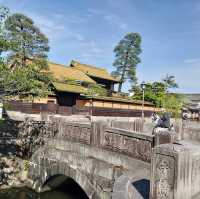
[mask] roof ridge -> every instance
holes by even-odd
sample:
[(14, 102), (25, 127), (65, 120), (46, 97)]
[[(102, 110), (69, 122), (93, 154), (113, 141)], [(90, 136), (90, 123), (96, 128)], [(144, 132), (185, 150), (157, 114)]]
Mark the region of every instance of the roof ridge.
[(70, 69), (78, 71), (85, 74), (85, 73), (75, 68), (73, 68), (67, 65), (57, 63), (50, 61), (47, 62), (53, 64), (54, 64), (64, 68), (66, 69)]
[(48, 61), (49, 69), (52, 72), (54, 76), (55, 77), (59, 79), (62, 78), (66, 78), (64, 79), (71, 77), (72, 77), (71, 79), (79, 80), (91, 83), (95, 83), (96, 82), (82, 71), (77, 69), (78, 68), (73, 68), (69, 66), (55, 63), (53, 62)]
[(86, 67), (95, 68), (93, 69), (103, 70), (107, 72), (109, 71), (106, 69), (106, 68), (94, 66), (93, 65), (85, 64), (75, 60), (73, 60), (72, 59), (71, 64), (74, 62), (77, 63), (81, 65), (85, 65)]
[(177, 94), (190, 95), (200, 95), (200, 93), (177, 93)]
[(48, 61), (48, 65), (49, 63), (52, 64), (59, 65), (61, 67), (69, 68), (71, 67), (63, 64), (57, 63), (56, 63), (52, 61)]

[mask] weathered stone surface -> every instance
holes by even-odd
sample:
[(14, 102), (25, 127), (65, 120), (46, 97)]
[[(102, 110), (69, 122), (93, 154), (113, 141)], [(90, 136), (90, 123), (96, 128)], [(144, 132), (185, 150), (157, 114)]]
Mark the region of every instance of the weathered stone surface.
[[(131, 198), (140, 199), (149, 199), (150, 181), (150, 173), (143, 169), (144, 168), (139, 168), (136, 173), (127, 173), (123, 175), (122, 175), (118, 178), (117, 178), (115, 183), (113, 189), (112, 199), (133, 199)], [(143, 183), (147, 182), (147, 184), (146, 185)], [(140, 180), (142, 184), (138, 184), (140, 183)]]
[(157, 146), (153, 149), (152, 162), (151, 160), (152, 165), (151, 174), (152, 175), (151, 180), (151, 198), (154, 199), (190, 199), (194, 196), (200, 192), (200, 188), (199, 184), (200, 180), (199, 173), (200, 166), (199, 162), (200, 156), (200, 147), (184, 143), (181, 144), (166, 144)]
[(112, 151), (108, 151), (104, 149), (89, 146), (89, 145), (81, 143), (74, 143), (70, 141), (63, 140), (57, 139), (49, 139), (46, 144), (41, 150), (36, 152), (32, 158), (35, 165), (30, 167), (29, 177), (33, 182), (30, 186), (38, 191), (44, 191), (50, 188), (42, 186), (47, 182), (50, 177), (60, 174), (67, 176), (75, 180), (82, 188), (87, 194), (89, 198), (111, 198), (113, 187), (118, 178), (123, 175), (129, 173), (126, 175), (133, 175), (137, 170), (142, 168), (147, 174), (150, 170), (148, 164), (144, 162)]
[(174, 143), (176, 140), (176, 133), (174, 131), (170, 131), (166, 129), (161, 129), (161, 130), (155, 133), (155, 139), (154, 137), (155, 142), (154, 145), (157, 146), (161, 144), (170, 143)]
[[(53, 186), (58, 186), (64, 179), (64, 177), (57, 178), (51, 185), (45, 186), (49, 179), (59, 175), (71, 178), (79, 184), (88, 196), (90, 198), (111, 198), (111, 195), (117, 199), (123, 196), (128, 199), (141, 197), (141, 193), (133, 185), (134, 182), (145, 180), (149, 180), (151, 155), (154, 142), (154, 136), (111, 127), (106, 122), (96, 122), (84, 124), (82, 123), (68, 122), (57, 119), (51, 118), (51, 122), (44, 123), (44, 122), (35, 123), (35, 121), (26, 125), (25, 135), (39, 135), (43, 142), (37, 142), (35, 147), (34, 154), (31, 159), (28, 175), (31, 183), (30, 186), (38, 191), (50, 190)], [(155, 183), (154, 188), (161, 187), (160, 192), (155, 193), (163, 197), (170, 192), (166, 197), (171, 197), (171, 193), (176, 193), (176, 188), (173, 182), (177, 180), (177, 176), (171, 172), (171, 170), (178, 171), (178, 178), (182, 174), (187, 176), (187, 170), (182, 170), (176, 165), (180, 164), (179, 160), (187, 162), (187, 156), (183, 157), (183, 151), (180, 156), (178, 149), (175, 153), (171, 147), (170, 150), (162, 145), (155, 149), (157, 152), (152, 162), (155, 162), (154, 170), (156, 170), (155, 175), (152, 179)], [(195, 171), (191, 176), (199, 175), (198, 171), (199, 165), (199, 155), (192, 156), (194, 160), (192, 166)], [(162, 134), (157, 143), (172, 142), (173, 139), (167, 134)], [(198, 184), (200, 180), (194, 180), (193, 192), (197, 194), (199, 190)], [(124, 175), (127, 176), (126, 181), (122, 179)], [(167, 161), (159, 161), (166, 158), (167, 153)], [(136, 179), (135, 173), (140, 175)], [(143, 173), (149, 173), (145, 177)], [(32, 132), (36, 128), (37, 131)]]
[(141, 119), (136, 119), (133, 121), (115, 121), (115, 120), (111, 122), (111, 127), (116, 128), (127, 130), (131, 132), (143, 132), (143, 123)]
[(65, 139), (73, 141), (80, 142), (88, 144), (90, 144), (91, 136), (91, 125), (87, 124), (71, 123), (60, 123), (59, 126), (59, 131), (58, 138)]
[(59, 122), (57, 126), (58, 126), (58, 134), (54, 138), (66, 140), (74, 142), (84, 143), (92, 146), (105, 149), (123, 154), (129, 155), (129, 156), (140, 159), (144, 161), (150, 162), (151, 149), (153, 144), (153, 136), (140, 133), (130, 132), (129, 131), (115, 128), (108, 128), (108, 125), (104, 122), (95, 122), (91, 124), (86, 124)]
[(151, 152), (151, 150), (153, 142), (153, 136), (148, 136), (144, 134), (130, 133), (128, 131), (117, 129), (113, 129), (109, 128), (108, 130), (107, 128), (105, 133), (104, 131), (104, 136), (102, 140), (101, 141), (101, 146), (105, 149), (111, 150), (120, 153), (128, 155), (132, 157), (140, 159), (144, 161), (150, 162), (151, 156), (150, 158)]

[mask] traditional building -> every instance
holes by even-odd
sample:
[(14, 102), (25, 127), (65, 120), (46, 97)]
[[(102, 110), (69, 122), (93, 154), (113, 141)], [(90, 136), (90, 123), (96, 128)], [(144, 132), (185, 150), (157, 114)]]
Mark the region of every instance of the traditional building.
[[(61, 106), (72, 106), (76, 105), (76, 99), (80, 99), (81, 95), (87, 95), (89, 89), (91, 85), (98, 85), (105, 89), (109, 93), (115, 92), (114, 91), (114, 85), (115, 83), (119, 83), (119, 80), (113, 77), (108, 73), (106, 69), (99, 68), (74, 61), (72, 61), (69, 67), (60, 64), (56, 64), (51, 62), (49, 62), (49, 70), (50, 72), (53, 76), (54, 80), (52, 83), (54, 87), (55, 91), (55, 98), (54, 102), (58, 103)], [(39, 100), (45, 102), (44, 98)], [(51, 97), (48, 101), (53, 99), (52, 95)]]
[(189, 114), (191, 119), (195, 119), (200, 120), (200, 94), (196, 94), (198, 93), (194, 94), (183, 94), (183, 96), (184, 96), (186, 100), (186, 104), (184, 108), (184, 110), (188, 111)]
[[(114, 85), (119, 83), (119, 79), (116, 78), (110, 75), (107, 70), (102, 68), (98, 68), (94, 66), (83, 64), (76, 61), (71, 61), (69, 66), (49, 62), (49, 71), (52, 75), (54, 80), (53, 79), (52, 86), (54, 91), (54, 95), (49, 95), (48, 98), (42, 99), (34, 99), (34, 103), (37, 104), (49, 105), (54, 112), (59, 112), (58, 109), (67, 110), (69, 109), (63, 109), (71, 107), (78, 109), (86, 109), (91, 111), (96, 115), (103, 115), (126, 116), (141, 116), (142, 101), (138, 100), (132, 100), (127, 96), (123, 96), (118, 93), (114, 92)], [(102, 96), (95, 93), (91, 95), (89, 91), (90, 91), (91, 87), (97, 85), (102, 88), (106, 91), (106, 95)], [(153, 104), (145, 101), (143, 109), (149, 115), (156, 110)], [(44, 109), (49, 109), (48, 107)]]

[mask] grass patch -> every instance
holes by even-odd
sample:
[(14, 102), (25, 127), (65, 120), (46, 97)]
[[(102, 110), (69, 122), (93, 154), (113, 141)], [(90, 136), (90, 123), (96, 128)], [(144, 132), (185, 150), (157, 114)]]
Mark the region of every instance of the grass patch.
[(6, 123), (5, 119), (1, 118), (0, 119), (0, 128), (4, 127), (4, 126)]

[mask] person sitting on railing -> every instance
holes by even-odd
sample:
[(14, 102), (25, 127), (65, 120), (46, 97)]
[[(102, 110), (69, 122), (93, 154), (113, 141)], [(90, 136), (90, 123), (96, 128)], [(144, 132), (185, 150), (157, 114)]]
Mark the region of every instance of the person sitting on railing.
[(162, 115), (160, 118), (157, 113), (153, 113), (152, 116), (152, 120), (154, 121), (155, 125), (153, 129), (153, 134), (155, 131), (155, 129), (160, 128), (167, 128), (168, 130), (172, 130), (173, 126), (170, 122), (170, 113), (166, 112), (166, 111), (163, 107), (162, 111)]

